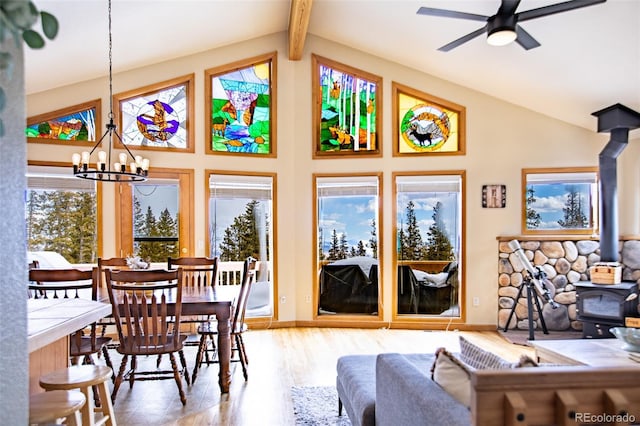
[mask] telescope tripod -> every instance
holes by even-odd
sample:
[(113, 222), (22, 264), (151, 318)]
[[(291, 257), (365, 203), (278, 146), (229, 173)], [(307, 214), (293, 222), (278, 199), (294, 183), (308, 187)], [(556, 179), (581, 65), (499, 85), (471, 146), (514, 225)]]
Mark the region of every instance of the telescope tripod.
[(535, 340), (534, 331), (533, 306), (532, 303), (534, 303), (538, 312), (542, 328), (544, 334), (549, 334), (542, 312), (542, 309), (535, 289), (533, 280), (530, 278), (525, 278), (520, 287), (514, 304), (511, 309), (509, 316), (503, 331), (507, 332), (510, 323), (524, 288), (526, 285), (527, 291), (528, 326), (529, 332), (529, 340)]

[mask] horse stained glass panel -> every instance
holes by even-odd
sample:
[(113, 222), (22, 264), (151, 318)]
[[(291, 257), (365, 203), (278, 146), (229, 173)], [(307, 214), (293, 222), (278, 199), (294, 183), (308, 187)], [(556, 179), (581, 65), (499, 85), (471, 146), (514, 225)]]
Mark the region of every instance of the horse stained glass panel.
[(208, 123), (208, 140), (207, 153), (212, 154), (275, 156), (275, 93), (273, 85), (276, 73), (276, 52), (205, 71), (206, 94), (209, 98)]
[(463, 155), (465, 151), (465, 107), (453, 103), (427, 94), (400, 84), (392, 82), (393, 98), (393, 114), (394, 156), (403, 155), (421, 155), (428, 154), (451, 155)]
[(101, 128), (100, 121), (101, 112), (100, 105), (101, 101), (98, 99), (92, 101), (28, 118), (25, 132), (28, 142), (71, 145), (86, 145), (95, 144), (96, 140), (96, 132)]
[(119, 126), (122, 136), (122, 142), (127, 145), (142, 149), (194, 151), (192, 144), (192, 131), (189, 124), (193, 109), (193, 102), (191, 95), (193, 91), (193, 75), (185, 76), (113, 96), (119, 104)]
[(314, 128), (315, 150), (314, 158), (318, 158), (344, 155), (381, 156), (379, 136), (381, 132), (381, 102), (382, 78), (313, 54), (313, 66)]

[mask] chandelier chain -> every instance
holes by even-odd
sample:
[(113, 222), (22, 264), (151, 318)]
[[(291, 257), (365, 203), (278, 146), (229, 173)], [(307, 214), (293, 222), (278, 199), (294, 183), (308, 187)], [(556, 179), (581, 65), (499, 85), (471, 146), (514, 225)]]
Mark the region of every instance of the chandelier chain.
[(110, 107), (109, 112), (109, 119), (113, 118), (113, 98), (112, 75), (112, 17), (111, 0), (108, 0), (108, 50), (109, 72), (109, 103)]

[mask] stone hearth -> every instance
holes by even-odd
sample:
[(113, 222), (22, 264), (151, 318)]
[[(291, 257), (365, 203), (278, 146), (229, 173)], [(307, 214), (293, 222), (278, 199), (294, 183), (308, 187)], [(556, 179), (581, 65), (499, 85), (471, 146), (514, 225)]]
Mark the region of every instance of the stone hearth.
[[(576, 305), (576, 291), (575, 284), (580, 281), (590, 281), (589, 268), (600, 261), (600, 252), (599, 241), (591, 239), (579, 240), (575, 239), (533, 239), (529, 237), (525, 240), (520, 240), (520, 244), (531, 263), (542, 268), (551, 284), (550, 289), (553, 299), (560, 305), (556, 310), (547, 305), (543, 309), (544, 319), (548, 330), (582, 330), (582, 323), (577, 320)], [(504, 329), (512, 308), (517, 303), (514, 316), (508, 329), (529, 329), (527, 306), (526, 291), (521, 292), (523, 297), (516, 301), (519, 288), (523, 280), (524, 266), (508, 245), (508, 241), (514, 238), (499, 238), (498, 293), (498, 327)], [(640, 282), (640, 237), (620, 240), (620, 261), (623, 266), (622, 280)], [(541, 328), (537, 312), (534, 312), (534, 323), (537, 329)]]

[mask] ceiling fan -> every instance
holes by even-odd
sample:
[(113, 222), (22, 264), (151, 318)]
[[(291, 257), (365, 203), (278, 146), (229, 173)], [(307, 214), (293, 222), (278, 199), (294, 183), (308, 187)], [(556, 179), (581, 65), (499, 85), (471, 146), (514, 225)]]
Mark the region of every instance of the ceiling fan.
[(527, 50), (540, 46), (540, 43), (536, 40), (518, 24), (520, 22), (605, 2), (607, 0), (573, 0), (516, 13), (521, 0), (502, 0), (496, 15), (487, 16), (450, 10), (422, 7), (418, 10), (416, 14), (487, 22), (483, 27), (441, 47), (437, 50), (447, 52), (487, 32), (487, 43), (498, 46), (505, 45), (515, 40), (520, 45)]

